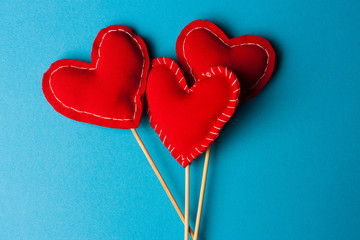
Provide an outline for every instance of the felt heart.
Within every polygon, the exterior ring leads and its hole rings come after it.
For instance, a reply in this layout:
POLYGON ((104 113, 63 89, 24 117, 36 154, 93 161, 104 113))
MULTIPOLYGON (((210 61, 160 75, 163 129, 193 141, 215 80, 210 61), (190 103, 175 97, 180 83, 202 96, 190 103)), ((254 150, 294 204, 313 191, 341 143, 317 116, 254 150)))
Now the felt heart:
POLYGON ((79 121, 107 127, 118 128, 134 128, 138 127, 142 113, 142 101, 146 86, 146 80, 149 67, 149 58, 146 46, 143 40, 138 36, 134 34, 130 28, 119 25, 113 25, 101 30, 98 34, 94 42, 91 57, 91 63, 67 59, 59 60, 52 64, 48 71, 44 74, 43 81, 43 91, 48 102, 53 106, 55 110, 69 118, 79 121))
POLYGON ((173 157, 184 167, 207 149, 216 138, 224 125, 230 118, 234 112, 237 105, 240 92, 240 85, 235 74, 227 68, 219 66, 213 67, 204 72, 193 86, 189 88, 182 72, 176 62, 169 58, 158 58, 152 61, 152 68, 148 77, 146 96, 148 105, 148 115, 151 125, 159 136, 164 145, 167 147, 173 157))
POLYGON ((273 71, 275 63, 275 53, 270 43, 264 38, 252 35, 247 35, 229 39, 221 29, 211 22, 207 21, 197 20, 191 23, 184 28, 177 39, 176 48, 177 56, 180 64, 187 74, 187 78, 196 81, 204 70, 210 67, 219 65, 229 67, 236 74, 240 81, 242 90, 239 101, 243 102, 251 98, 256 96, 268 81, 273 71))

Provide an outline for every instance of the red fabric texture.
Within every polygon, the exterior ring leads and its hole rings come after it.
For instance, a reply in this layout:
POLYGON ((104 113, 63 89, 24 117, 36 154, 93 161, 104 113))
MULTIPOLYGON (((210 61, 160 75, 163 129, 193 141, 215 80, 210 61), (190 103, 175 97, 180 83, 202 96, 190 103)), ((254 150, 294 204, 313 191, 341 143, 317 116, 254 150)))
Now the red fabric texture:
POLYGON ((238 104, 238 99, 240 92, 240 85, 235 74, 227 68, 218 66, 209 68, 199 77, 197 82, 189 89, 184 77, 183 73, 176 62, 169 58, 158 58, 153 60, 152 67, 148 77, 146 96, 148 107, 148 115, 151 125, 159 136, 164 145, 168 148, 171 154, 184 168, 209 147, 217 137, 224 124, 229 120, 238 104))
POLYGON ((47 72, 43 75, 43 91, 46 98, 56 111, 69 118, 79 121, 102 126, 114 128, 137 128, 141 120, 143 105, 143 97, 146 86, 146 81, 150 63, 147 49, 143 40, 138 36, 134 34, 130 28, 119 25, 113 25, 101 30, 98 34, 94 42, 91 57, 91 63, 67 59, 60 60, 53 63, 47 72))
POLYGON ((275 53, 270 43, 265 39, 261 37, 252 35, 247 35, 229 39, 221 29, 213 23, 208 21, 197 20, 192 22, 184 28, 177 39, 176 48, 177 55, 180 65, 185 72, 188 80, 193 80, 190 84, 196 81, 206 69, 212 66, 225 66, 232 70, 237 76, 241 84, 242 91, 239 100, 242 102, 254 97, 258 94, 268 81, 273 71, 275 63, 275 53))

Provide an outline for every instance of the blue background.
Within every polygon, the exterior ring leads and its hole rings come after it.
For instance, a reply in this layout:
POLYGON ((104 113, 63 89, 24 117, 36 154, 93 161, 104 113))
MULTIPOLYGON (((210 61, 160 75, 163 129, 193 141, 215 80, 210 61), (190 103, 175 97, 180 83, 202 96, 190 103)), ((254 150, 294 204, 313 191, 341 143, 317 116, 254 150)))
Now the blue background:
MULTIPOLYGON (((46 101, 41 89, 42 75, 55 60, 66 58, 89 61, 93 41, 100 29, 113 24, 127 25, 146 40, 152 58, 163 56, 175 58, 175 42, 182 28, 195 19, 208 19, 221 26, 230 37, 248 34, 260 35, 270 40, 277 54, 277 66, 273 77, 258 97, 240 106, 212 147, 206 193, 200 232, 200 239, 360 239, 360 80, 358 71, 360 66, 360 1, 225 1, 58 1, 42 0, 38 1, 4 1, 0 6, 0 239, 183 239, 183 227, 181 222, 130 131, 105 128, 73 121, 58 114, 46 101)), ((138 130, 180 206, 184 206, 184 170, 170 155, 144 117, 138 130)), ((203 162, 203 155, 191 165, 191 226, 194 226, 203 162)))

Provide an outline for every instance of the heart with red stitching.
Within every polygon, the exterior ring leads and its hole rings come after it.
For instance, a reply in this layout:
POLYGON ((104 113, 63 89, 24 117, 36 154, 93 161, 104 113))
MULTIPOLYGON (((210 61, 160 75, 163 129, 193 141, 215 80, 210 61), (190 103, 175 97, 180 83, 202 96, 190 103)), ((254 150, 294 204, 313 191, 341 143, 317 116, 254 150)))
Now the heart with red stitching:
POLYGON ((261 37, 252 35, 247 35, 229 39, 221 29, 213 23, 208 21, 197 20, 192 22, 184 28, 177 39, 176 48, 177 57, 181 66, 186 72, 187 79, 191 79, 195 82, 200 77, 204 70, 216 65, 226 66, 232 70, 236 74, 240 81, 242 90, 239 101, 243 102, 256 96, 266 84, 272 74, 275 64, 275 53, 270 43, 265 39, 261 37))
POLYGON ((119 25, 113 25, 101 30, 98 34, 94 42, 91 57, 91 63, 67 59, 59 60, 52 64, 48 71, 44 74, 43 81, 43 91, 49 103, 53 106, 55 110, 69 118, 79 121, 114 128, 134 128, 138 127, 141 117, 143 108, 142 103, 150 61, 146 46, 143 40, 138 36, 134 34, 130 28, 119 25))
POLYGON ((184 75, 176 62, 169 58, 158 58, 153 60, 151 70, 148 77, 146 95, 148 106, 148 116, 151 125, 159 136, 164 145, 167 147, 173 157, 185 168, 193 160, 208 148, 217 137, 225 123, 231 118, 238 104, 238 99, 240 92, 240 85, 235 74, 227 68, 220 66, 212 67, 205 71, 191 88, 188 87, 184 75))

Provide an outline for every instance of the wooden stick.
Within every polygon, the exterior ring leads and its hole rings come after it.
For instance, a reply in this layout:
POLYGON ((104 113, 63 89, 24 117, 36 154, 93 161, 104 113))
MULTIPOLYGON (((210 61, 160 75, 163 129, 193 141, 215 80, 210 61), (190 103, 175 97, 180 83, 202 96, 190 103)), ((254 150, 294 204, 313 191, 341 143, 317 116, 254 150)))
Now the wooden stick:
POLYGON ((190 170, 190 165, 187 165, 185 169, 185 224, 184 222, 185 228, 185 234, 184 239, 187 240, 189 239, 189 192, 190 184, 189 186, 190 170))
MULTIPOLYGON (((134 128, 131 128, 131 130, 134 136, 145 155, 148 161, 156 175, 165 191, 182 221, 185 225, 185 218, 182 212, 173 196, 170 191, 167 185, 161 175, 154 162, 146 148, 140 137, 137 132, 134 128)), ((192 230, 189 225, 189 229, 190 235, 193 239, 194 238, 194 234, 192 230)))
POLYGON ((210 147, 209 147, 206 152, 206 154, 204 164, 203 174, 199 200, 197 213, 195 229, 195 232, 193 240, 197 240, 199 232, 199 229, 202 211, 203 202, 205 190, 206 181, 207 177, 207 173, 209 160, 210 152, 210 147))

